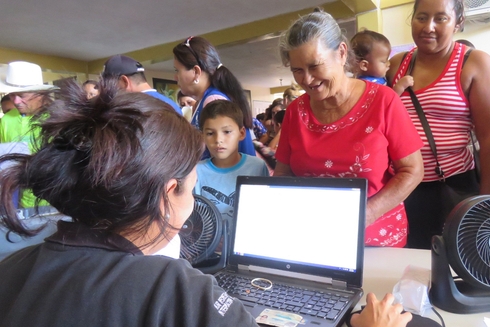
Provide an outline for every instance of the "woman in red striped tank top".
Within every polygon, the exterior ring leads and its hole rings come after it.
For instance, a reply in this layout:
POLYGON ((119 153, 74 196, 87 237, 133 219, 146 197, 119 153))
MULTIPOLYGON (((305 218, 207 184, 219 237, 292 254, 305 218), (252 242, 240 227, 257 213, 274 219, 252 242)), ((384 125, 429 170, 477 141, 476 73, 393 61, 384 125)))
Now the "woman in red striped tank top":
POLYGON ((487 95, 486 89, 490 83, 490 56, 482 51, 473 50, 470 56, 465 56, 469 48, 453 41, 454 34, 463 28, 464 20, 464 7, 463 0, 415 0, 411 21, 412 35, 416 48, 408 52, 396 55, 390 60, 391 66, 387 76, 390 85, 395 86, 398 82, 410 84, 425 114, 436 144, 437 158, 431 149, 424 129, 408 92, 404 92, 401 97, 424 143, 422 150, 425 172, 423 181, 414 191, 405 202, 409 223, 408 247, 431 248, 431 236, 441 234, 444 221, 452 208, 444 192, 446 187, 445 183, 462 194, 490 194, 490 130, 487 125, 490 120, 490 99, 487 95), (478 184, 473 156, 469 143, 470 131, 474 127, 480 146, 481 185, 478 184), (436 167, 442 168, 442 172, 437 173, 436 167), (413 78, 402 78, 408 74, 413 78))

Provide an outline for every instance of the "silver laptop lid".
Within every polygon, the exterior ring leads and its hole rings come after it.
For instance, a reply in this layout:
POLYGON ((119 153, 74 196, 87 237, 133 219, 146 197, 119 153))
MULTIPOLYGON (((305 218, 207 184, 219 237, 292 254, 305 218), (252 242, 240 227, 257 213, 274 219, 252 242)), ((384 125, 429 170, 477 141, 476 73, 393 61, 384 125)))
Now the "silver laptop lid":
POLYGON ((365 179, 317 178, 291 177, 262 177, 238 176, 234 215, 234 230, 232 234, 232 251, 229 260, 230 265, 243 265, 263 267, 284 271, 288 273, 298 273, 330 278, 343 281, 347 284, 358 287, 362 286, 365 215, 367 183, 365 179))

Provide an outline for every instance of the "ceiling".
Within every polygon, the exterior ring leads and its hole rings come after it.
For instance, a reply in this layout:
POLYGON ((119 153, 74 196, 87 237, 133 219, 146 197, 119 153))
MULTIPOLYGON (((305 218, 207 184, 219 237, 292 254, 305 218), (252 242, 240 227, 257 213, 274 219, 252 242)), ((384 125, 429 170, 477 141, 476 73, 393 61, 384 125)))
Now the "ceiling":
MULTIPOLYGON (((262 21, 281 15, 318 6, 323 6, 342 1, 334 0, 310 0, 306 1, 288 0, 184 0, 180 1, 164 0, 90 0, 78 1, 56 0, 22 0, 2 4, 0 12, 0 44, 2 48, 73 59, 89 63, 120 53, 126 53, 183 40, 191 35, 200 35, 211 33, 252 22, 262 21)), ((260 87, 273 87, 290 84, 292 79, 289 70, 281 66, 277 49, 279 31, 263 37, 245 40, 236 35, 237 42, 228 42, 218 45, 221 60, 238 78, 242 84, 260 87)), ((147 70, 173 72, 173 65, 170 52, 154 60, 141 60, 147 70)), ((349 35, 356 31, 352 20, 344 23, 343 27, 347 29, 349 35)))

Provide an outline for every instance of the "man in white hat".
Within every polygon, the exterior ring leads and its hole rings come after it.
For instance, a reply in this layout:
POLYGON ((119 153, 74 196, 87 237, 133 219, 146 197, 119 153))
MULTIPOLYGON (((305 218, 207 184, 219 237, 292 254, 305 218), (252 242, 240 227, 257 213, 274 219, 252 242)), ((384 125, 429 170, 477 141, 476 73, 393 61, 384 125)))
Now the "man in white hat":
MULTIPOLYGON (((40 131, 31 129, 31 117, 45 105, 51 101, 50 93, 57 88, 52 85, 47 85, 43 83, 42 71, 39 65, 22 61, 12 62, 5 66, 0 67, 0 93, 6 93, 14 104, 16 108, 9 111, 0 119, 0 143, 15 142, 26 142, 32 152, 35 148, 35 141, 40 131)), ((34 207, 35 199, 31 192, 25 191, 20 200, 20 206, 26 208, 34 207)), ((47 203, 42 203, 39 205, 47 205, 47 203)))

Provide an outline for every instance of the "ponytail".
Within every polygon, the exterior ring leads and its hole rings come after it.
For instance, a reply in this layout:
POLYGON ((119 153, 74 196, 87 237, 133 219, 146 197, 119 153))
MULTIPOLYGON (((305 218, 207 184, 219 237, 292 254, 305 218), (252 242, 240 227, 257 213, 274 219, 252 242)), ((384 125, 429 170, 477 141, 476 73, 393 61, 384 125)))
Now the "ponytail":
POLYGON ((240 83, 237 79, 232 73, 226 66, 221 65, 215 72, 211 77, 212 85, 220 91, 224 93, 229 97, 231 101, 235 103, 241 108, 243 115, 243 122, 245 127, 249 129, 253 128, 253 119, 251 111, 249 102, 242 87, 240 83))

